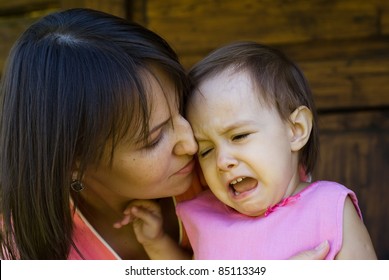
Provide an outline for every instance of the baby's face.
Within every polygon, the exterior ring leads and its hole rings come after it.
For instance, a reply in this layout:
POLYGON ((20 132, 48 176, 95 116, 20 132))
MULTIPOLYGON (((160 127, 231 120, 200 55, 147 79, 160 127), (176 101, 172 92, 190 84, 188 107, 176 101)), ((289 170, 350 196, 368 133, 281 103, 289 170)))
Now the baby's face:
POLYGON ((269 206, 276 204, 284 197, 291 195, 298 181, 297 171, 298 161, 298 155, 290 149, 293 136, 291 125, 281 119, 276 109, 264 104, 260 101, 258 89, 252 82, 249 75, 244 72, 231 72, 227 70, 201 83, 191 99, 187 109, 187 117, 193 129, 196 140, 199 146, 198 158, 206 180, 216 197, 229 206, 246 215, 255 216, 263 214, 269 206))

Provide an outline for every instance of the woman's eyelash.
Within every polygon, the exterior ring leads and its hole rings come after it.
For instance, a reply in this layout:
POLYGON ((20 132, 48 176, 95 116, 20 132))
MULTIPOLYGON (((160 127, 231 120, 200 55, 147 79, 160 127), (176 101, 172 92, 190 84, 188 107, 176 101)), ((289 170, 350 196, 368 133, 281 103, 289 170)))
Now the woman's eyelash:
POLYGON ((161 134, 161 135, 150 143, 149 143, 144 147, 147 149, 152 149, 158 145, 161 141, 163 138, 163 134, 161 134))

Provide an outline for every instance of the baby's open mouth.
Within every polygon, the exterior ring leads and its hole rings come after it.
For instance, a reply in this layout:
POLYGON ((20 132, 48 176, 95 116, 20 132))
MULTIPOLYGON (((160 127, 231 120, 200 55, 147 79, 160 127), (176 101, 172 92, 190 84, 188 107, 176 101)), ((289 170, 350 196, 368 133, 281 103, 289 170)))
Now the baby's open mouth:
POLYGON ((242 193, 245 192, 249 191, 253 189, 257 186, 258 182, 256 179, 249 177, 240 177, 236 179, 232 181, 231 181, 229 185, 235 195, 237 196, 242 193))

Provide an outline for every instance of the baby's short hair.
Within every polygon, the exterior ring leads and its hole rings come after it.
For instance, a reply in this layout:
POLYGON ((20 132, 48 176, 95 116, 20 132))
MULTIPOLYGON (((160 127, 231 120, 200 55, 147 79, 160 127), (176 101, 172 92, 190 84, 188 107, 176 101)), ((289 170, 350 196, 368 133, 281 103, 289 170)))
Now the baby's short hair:
POLYGON ((307 173, 312 173, 318 156, 319 148, 319 144, 317 122, 317 115, 311 90, 303 73, 296 64, 280 51, 274 48, 254 42, 234 42, 213 51, 197 64, 193 66, 189 73, 189 77, 191 82, 191 95, 201 83, 224 71, 229 70, 236 72, 244 71, 249 74, 254 84, 258 89, 259 98, 267 105, 276 108, 283 120, 288 121, 291 113, 300 106, 305 106, 311 110, 313 118, 312 123, 312 129, 309 141, 301 150, 299 159, 300 163, 305 169, 307 173))

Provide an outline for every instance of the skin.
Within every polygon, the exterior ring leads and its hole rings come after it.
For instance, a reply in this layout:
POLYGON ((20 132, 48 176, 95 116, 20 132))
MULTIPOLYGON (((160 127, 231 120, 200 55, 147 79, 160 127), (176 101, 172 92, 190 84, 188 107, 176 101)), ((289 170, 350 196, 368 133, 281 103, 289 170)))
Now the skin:
MULTIPOLYGON (((134 143, 126 140, 119 144, 115 150, 112 167, 109 166, 108 149, 106 158, 100 165, 88 167, 83 178, 83 182, 86 187, 81 194, 80 210, 108 243, 122 258, 130 259, 147 259, 148 255, 136 238, 134 228, 130 225, 117 229, 112 226, 122 215, 125 207, 136 200, 145 200, 169 197, 180 194, 187 190, 192 182, 194 162, 193 157, 197 150, 197 145, 194 139, 190 125, 179 113, 178 107, 174 100, 174 87, 170 80, 160 71, 156 71, 155 76, 159 78, 158 82, 152 75, 148 76, 150 97, 152 106, 149 124, 150 132, 146 143, 134 143)), ((161 199, 158 204, 165 204, 161 208, 167 208, 172 210, 161 214, 161 218, 165 216, 174 216, 174 205, 161 199)), ((176 223, 169 225, 170 218, 165 220, 173 231, 178 232, 176 223)))
MULTIPOLYGON (((276 110, 264 104, 258 96, 258 90, 245 72, 232 72, 226 70, 200 84, 197 92, 191 101, 188 111, 188 118, 199 146, 198 157, 206 180, 210 188, 217 198, 227 205, 244 214, 251 216, 258 216, 264 214, 267 208, 274 205, 283 199, 299 192, 306 187, 306 183, 300 181, 298 169, 298 151, 308 142, 312 123, 312 115, 307 107, 302 106, 296 109, 290 116, 288 121, 282 120, 276 110)), ((343 242, 342 247, 335 259, 376 259, 376 255, 367 229, 358 215, 350 198, 346 198, 344 210, 343 235, 343 242)))
MULTIPOLYGON (((135 200, 130 203, 123 212, 124 217, 114 224, 114 227, 120 229, 132 224, 138 241, 143 245, 148 254, 151 259, 190 259, 191 255, 183 251, 178 247, 176 242, 172 242, 170 237, 162 231, 163 218, 160 212, 160 206, 155 201, 145 200, 135 200)), ((292 130, 289 125, 285 125, 277 116, 275 120, 282 128, 274 132, 275 137, 282 138, 286 136, 293 139, 291 144, 287 144, 284 140, 280 140, 278 147, 282 147, 285 150, 296 149, 304 144, 307 132, 305 127, 307 122, 304 123, 306 113, 308 117, 311 115, 303 108, 295 113, 293 117, 296 124, 292 130)), ((281 196, 289 195, 301 185, 302 188, 306 184, 300 184, 298 178, 299 174, 297 166, 297 154, 290 152, 288 159, 295 168, 295 172, 288 172, 290 179, 289 187, 284 189, 281 196)), ((323 259, 329 251, 329 245, 326 241, 321 244, 312 250, 303 252, 293 257, 292 259, 323 259)), ((269 118, 277 115, 272 111, 268 110, 269 118)), ((281 165, 283 171, 288 169, 289 165, 281 165)), ((254 209, 249 205, 241 209, 254 209)), ((200 115, 204 112, 201 107, 199 109, 200 115)), ((279 192, 275 192, 274 196, 280 195, 279 192)), ((213 112, 209 112, 210 116, 214 116, 213 112)), ((276 201, 277 197, 272 199, 276 201)), ((199 153, 203 152, 200 149, 199 153)), ((228 163, 227 160, 224 164, 228 163)), ((228 170, 228 164, 226 165, 228 170)))
POLYGON ((199 146, 198 158, 206 180, 210 188, 217 198, 225 204, 246 215, 257 216, 264 214, 267 208, 276 204, 283 199, 292 195, 304 188, 307 184, 300 181, 298 169, 298 152, 308 140, 311 127, 311 115, 308 109, 303 107, 295 112, 305 120, 303 124, 293 115, 293 123, 282 120, 275 109, 264 104, 259 100, 257 91, 247 74, 237 73, 231 74, 228 70, 202 83, 197 91, 204 94, 197 93, 192 99, 188 111, 188 118, 199 146))
MULTIPOLYGON (((150 259, 191 259, 192 255, 188 252, 183 251, 176 243, 172 241, 170 237, 163 233, 161 227, 163 222, 160 213, 160 206, 154 202, 142 200, 144 201, 137 201, 128 205, 128 206, 124 212, 124 217, 114 225, 117 228, 121 228, 132 224, 135 229, 136 235, 140 243, 142 243, 149 255, 150 259)), ((290 260, 324 260, 330 249, 328 241, 324 241, 313 249, 301 252, 290 258, 290 260)))
MULTIPOLYGON (((312 125, 312 115, 307 107, 301 106, 291 113, 288 121, 282 120, 276 110, 262 103, 258 96, 257 89, 245 72, 231 72, 227 70, 200 84, 189 104, 188 111, 188 118, 199 146, 198 157, 205 178, 212 192, 225 204, 246 215, 255 216, 263 215, 267 208, 292 195, 296 194, 306 187, 307 183, 301 182, 299 177, 298 152, 308 141, 312 125)), ((166 235, 161 232, 161 221, 157 204, 141 202, 139 205, 129 206, 125 211, 126 218, 115 225, 119 228, 133 221, 138 229, 137 236, 146 247, 158 249, 158 253, 177 252, 177 244, 166 241, 166 235)), ((345 202, 342 247, 335 259, 377 259, 368 233, 351 200, 347 198, 345 202)), ((330 247, 326 241, 313 250, 297 255, 291 259, 311 259, 324 258, 330 247)))
POLYGON ((373 260, 377 259, 377 258, 370 236, 365 226, 357 213, 353 204, 350 198, 347 198, 345 202, 344 214, 343 221, 343 242, 342 247, 339 253, 337 254, 336 259, 354 260, 363 259, 369 260, 373 260))

